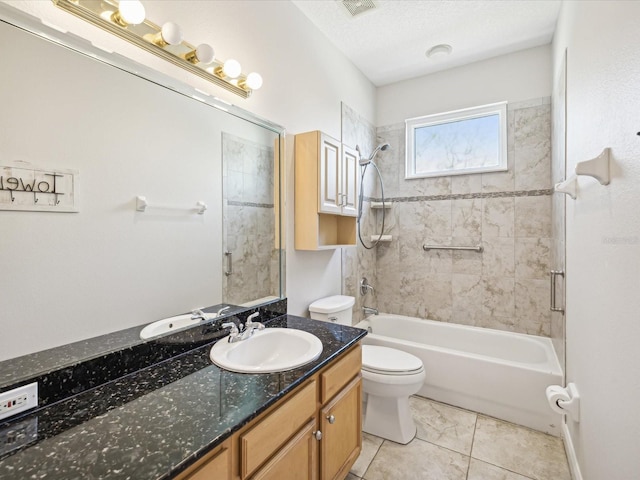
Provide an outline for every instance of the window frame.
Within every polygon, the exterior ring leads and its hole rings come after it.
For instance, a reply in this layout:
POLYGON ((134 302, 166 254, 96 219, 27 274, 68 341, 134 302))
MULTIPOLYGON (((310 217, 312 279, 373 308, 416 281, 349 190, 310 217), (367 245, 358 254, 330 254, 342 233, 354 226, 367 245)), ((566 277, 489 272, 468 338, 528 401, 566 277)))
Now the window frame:
POLYGON ((405 179, 430 178, 434 177, 508 171, 507 152, 507 101, 485 105, 406 119, 405 136, 406 151, 405 164, 405 179), (498 165, 457 169, 448 169, 425 173, 416 173, 415 140, 415 131, 419 128, 438 125, 458 121, 490 116, 497 114, 499 118, 498 139, 499 144, 498 153, 498 165))

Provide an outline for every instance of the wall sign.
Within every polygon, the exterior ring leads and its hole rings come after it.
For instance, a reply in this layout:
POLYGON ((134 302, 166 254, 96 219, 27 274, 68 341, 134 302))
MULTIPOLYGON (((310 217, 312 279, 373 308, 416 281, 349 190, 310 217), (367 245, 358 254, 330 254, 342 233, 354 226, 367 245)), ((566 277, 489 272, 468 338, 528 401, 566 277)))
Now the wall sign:
POLYGON ((35 211, 60 212, 79 212, 77 195, 78 183, 78 172, 74 170, 37 168, 27 163, 17 163, 0 167, 0 210, 35 211))

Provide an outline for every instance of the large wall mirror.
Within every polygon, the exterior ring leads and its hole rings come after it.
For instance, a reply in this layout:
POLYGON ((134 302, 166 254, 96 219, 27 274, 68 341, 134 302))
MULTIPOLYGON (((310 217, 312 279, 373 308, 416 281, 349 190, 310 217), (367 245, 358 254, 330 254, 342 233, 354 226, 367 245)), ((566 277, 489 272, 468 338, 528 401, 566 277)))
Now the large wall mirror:
MULTIPOLYGON (((280 158, 284 129, 199 93, 119 56, 107 54, 76 38, 50 30, 3 6, 0 12, 0 50, 4 65, 0 83, 0 166, 13 165, 77 171, 78 213, 0 210, 0 314, 3 332, 0 336, 0 361, 146 324, 198 308, 224 303, 251 306, 284 297, 282 246, 280 231, 280 158), (148 205, 144 213, 136 210, 136 196, 145 196, 148 205), (199 215, 196 202, 205 202, 207 210, 199 215)), ((0 204, 11 196, 30 195, 24 192, 8 192, 6 178, 0 204)))

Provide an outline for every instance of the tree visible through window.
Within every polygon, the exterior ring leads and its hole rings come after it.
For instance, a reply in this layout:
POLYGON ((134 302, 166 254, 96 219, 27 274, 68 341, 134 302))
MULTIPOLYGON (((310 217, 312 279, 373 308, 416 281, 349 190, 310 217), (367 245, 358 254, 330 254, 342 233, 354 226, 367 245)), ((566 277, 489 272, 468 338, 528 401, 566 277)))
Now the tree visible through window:
POLYGON ((507 169, 506 140, 506 102, 416 118, 406 120, 407 138, 406 178, 414 178, 474 173, 494 171, 502 171, 507 169))

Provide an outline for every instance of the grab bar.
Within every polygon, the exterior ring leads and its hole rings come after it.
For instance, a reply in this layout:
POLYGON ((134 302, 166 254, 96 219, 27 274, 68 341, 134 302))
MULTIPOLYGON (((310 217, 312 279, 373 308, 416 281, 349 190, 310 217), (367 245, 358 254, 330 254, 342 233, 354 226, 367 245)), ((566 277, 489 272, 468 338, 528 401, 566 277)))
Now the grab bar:
POLYGON ((565 273, 562 271, 550 270, 550 283, 551 281, 550 290, 550 310, 554 312, 559 312, 563 314, 565 313, 565 309, 561 307, 557 307, 556 302, 556 279, 558 275, 564 278, 565 273))
POLYGON ((422 247, 424 251, 440 249, 441 250, 457 250, 474 251, 479 253, 483 253, 484 248, 482 245, 474 246, 451 246, 429 245, 423 245, 422 247))
POLYGON ((233 274, 233 267, 232 252, 228 251, 227 251, 223 254, 226 256, 227 262, 227 267, 225 273, 226 276, 229 276, 233 274))

